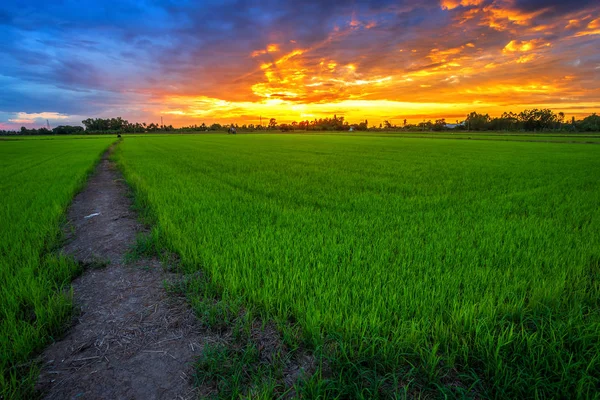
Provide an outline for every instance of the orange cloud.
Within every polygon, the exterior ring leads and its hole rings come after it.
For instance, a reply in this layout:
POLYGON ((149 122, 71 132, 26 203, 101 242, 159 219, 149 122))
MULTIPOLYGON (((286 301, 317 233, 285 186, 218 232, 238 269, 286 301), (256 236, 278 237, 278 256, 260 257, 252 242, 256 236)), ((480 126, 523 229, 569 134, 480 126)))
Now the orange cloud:
POLYGON ((269 44, 265 49, 253 51, 251 54, 252 57, 255 57, 266 54, 280 51, 279 46, 280 45, 274 44, 269 44))
MULTIPOLYGON (((169 108, 157 110, 157 114, 169 115, 169 124, 180 125, 214 121, 224 123, 237 122, 258 124, 262 115, 263 124, 267 118, 275 118, 280 122, 288 122, 327 117, 333 114, 344 115, 346 119, 353 122, 366 119, 377 125, 385 119, 392 120, 400 120, 406 118, 411 122, 417 122, 421 120, 441 118, 462 120, 470 112, 474 110, 493 115, 498 115, 507 110, 519 111, 531 107, 528 103, 514 103, 510 106, 498 101, 482 100, 491 91, 495 93, 509 93, 514 97, 533 91, 540 94, 554 93, 553 86, 541 84, 528 84, 524 85, 504 85, 473 87, 460 92, 465 100, 458 102, 419 102, 384 100, 373 100, 351 99, 332 102, 299 104, 281 99, 270 99, 257 102, 232 102, 206 97, 166 97, 160 102, 169 108)), ((597 111, 597 103, 580 103, 571 109, 558 102, 545 102, 538 105, 556 110, 565 110, 567 115, 585 115, 597 111)), ((430 85, 420 85, 421 91, 432 90, 430 85)))
POLYGON ((451 59, 453 59, 464 51, 466 47, 472 48, 475 46, 471 43, 466 43, 468 44, 462 46, 441 50, 436 48, 431 50, 428 56, 427 56, 432 62, 437 63, 442 63, 446 62, 451 59))
MULTIPOLYGON (((161 23, 159 31, 134 23, 121 27, 127 32, 135 32, 148 39, 125 43, 105 29, 105 22, 85 33, 67 31, 51 42, 34 31, 22 31, 24 41, 5 40, 7 63, 1 63, 0 84, 11 100, 10 110, 29 110, 44 99, 58 104, 38 109, 60 111, 70 115, 80 111, 91 115, 106 116, 117 112, 130 120, 161 121, 156 116, 164 115, 170 124, 250 121, 257 123, 260 115, 276 117, 281 122, 338 114, 356 120, 368 117, 370 121, 416 116, 444 117, 462 115, 474 110, 497 115, 503 111, 548 106, 558 111, 597 110, 600 103, 599 61, 596 49, 600 47, 600 6, 597 1, 523 0, 441 0, 432 2, 316 2, 313 7, 303 7, 286 2, 265 3, 249 14, 234 4, 226 6, 235 11, 207 22, 191 16, 180 24, 161 23), (98 45, 120 50, 102 55, 91 45, 70 41, 74 37, 91 42, 98 36, 98 45), (31 60, 47 59, 47 68, 40 68, 31 60), (49 95, 68 91, 68 95, 49 95)), ((40 123, 45 115, 3 113, 0 118, 40 123)))
POLYGON ((579 32, 574 35, 574 37, 580 37, 587 36, 600 35, 600 29, 595 29, 597 30, 588 30, 579 32))
POLYGON ((441 5, 442 9, 451 10, 456 8, 460 6, 475 6, 479 5, 483 3, 483 0, 442 0, 441 5))
POLYGON ((367 24, 351 14, 321 40, 310 44, 300 40, 296 43, 280 37, 281 48, 274 44, 257 51, 256 57, 265 54, 269 56, 250 60, 256 66, 248 68, 242 76, 232 76, 227 90, 214 91, 207 97, 167 97, 168 108, 159 110, 177 121, 209 122, 213 121, 258 123, 260 116, 277 118, 280 123, 323 117, 336 113, 350 120, 368 119, 373 122, 402 115, 406 118, 459 118, 473 110, 498 115, 507 110, 517 111, 534 107, 547 107, 573 114, 597 111, 594 107, 600 100, 600 91, 583 65, 575 70, 563 59, 578 59, 575 36, 546 35, 570 24, 580 24, 569 34, 593 35, 598 21, 581 12, 550 18, 545 16, 541 25, 536 19, 544 11, 522 12, 513 7, 513 0, 495 0, 486 7, 468 7, 484 4, 477 0, 443 0, 442 8, 453 11, 454 20, 444 36, 434 41, 427 37, 406 40, 382 53, 372 48, 372 41, 377 40, 390 28, 383 19, 367 24), (561 51, 550 52, 550 47, 561 51), (219 98, 225 92, 226 100, 219 98))
POLYGON ((524 55, 520 57, 516 60, 516 63, 522 64, 530 62, 535 60, 539 57, 535 54, 531 54, 527 55, 524 55))
POLYGON ((551 44, 540 39, 535 39, 528 41, 512 40, 504 47, 503 51, 504 53, 523 52, 529 52, 543 46, 549 47, 551 44))
POLYGON ((508 1, 508 3, 494 2, 490 5, 483 8, 483 11, 486 16, 482 21, 481 25, 488 26, 496 30, 501 31, 507 30, 512 26, 525 26, 530 25, 535 18, 543 14, 549 10, 549 8, 545 8, 530 12, 524 12, 516 8, 512 8, 512 1, 508 1))

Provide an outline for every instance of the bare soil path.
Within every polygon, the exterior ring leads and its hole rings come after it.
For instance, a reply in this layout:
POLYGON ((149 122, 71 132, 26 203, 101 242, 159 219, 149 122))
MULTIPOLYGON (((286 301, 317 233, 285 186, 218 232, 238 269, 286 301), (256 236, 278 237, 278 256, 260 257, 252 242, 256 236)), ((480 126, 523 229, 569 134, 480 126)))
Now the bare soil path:
POLYGON ((43 368, 37 386, 47 399, 161 399, 192 398, 197 396, 191 384, 192 369, 191 364, 200 353, 204 344, 211 339, 202 332, 192 312, 183 300, 167 294, 164 289, 164 281, 173 278, 156 259, 145 259, 126 266, 123 258, 143 228, 137 221, 135 212, 131 210, 131 201, 120 173, 106 153, 84 190, 76 196, 68 212, 68 219, 72 228, 67 233, 68 241, 62 250, 88 266, 82 275, 73 282, 75 306, 80 310, 72 327, 63 338, 48 347, 42 355, 43 368), (101 267, 103 261, 110 261, 107 266, 101 267))

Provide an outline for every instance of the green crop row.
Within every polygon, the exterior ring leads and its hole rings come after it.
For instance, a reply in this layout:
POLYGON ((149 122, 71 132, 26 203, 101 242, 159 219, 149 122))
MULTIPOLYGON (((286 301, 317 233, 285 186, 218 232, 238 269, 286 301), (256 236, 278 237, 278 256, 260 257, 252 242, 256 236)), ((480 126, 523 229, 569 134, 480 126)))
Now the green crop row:
POLYGON ((36 140, 0 142, 0 269, 0 398, 27 398, 31 397, 37 374, 36 365, 31 362, 31 356, 42 349, 54 336, 60 334, 71 314, 71 303, 69 291, 70 280, 78 270, 78 266, 71 260, 52 251, 60 239, 60 228, 67 207, 77 190, 81 188, 93 166, 114 138, 99 140, 54 140, 41 142, 36 140))
POLYGON ((450 395, 508 398, 527 397, 594 397, 600 384, 600 146, 563 144, 500 142, 287 135, 254 135, 126 138, 116 156, 142 207, 149 209, 156 219, 155 235, 179 255, 186 272, 204 271, 223 291, 222 297, 239 300, 277 320, 298 321, 306 342, 317 348, 328 348, 341 367, 321 377, 332 382, 310 386, 327 397, 377 397, 379 392, 360 378, 360 371, 375 371, 387 377, 417 370, 422 386, 450 395))

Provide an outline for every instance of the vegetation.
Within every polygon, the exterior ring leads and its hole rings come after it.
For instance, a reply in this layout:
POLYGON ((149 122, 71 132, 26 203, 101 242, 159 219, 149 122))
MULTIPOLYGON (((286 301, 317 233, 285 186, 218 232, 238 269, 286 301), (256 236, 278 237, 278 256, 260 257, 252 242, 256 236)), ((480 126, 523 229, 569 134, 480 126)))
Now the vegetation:
POLYGON ((475 112, 468 115, 462 126, 476 131, 493 130, 516 131, 514 130, 535 131, 559 130, 588 132, 592 131, 596 132, 600 130, 600 116, 593 114, 580 121, 576 121, 574 117, 569 124, 564 122, 564 113, 555 114, 552 110, 546 109, 532 109, 516 114, 511 112, 502 114, 500 118, 492 118, 486 114, 479 114, 475 112))
MULTIPOLYGON (((353 137, 286 135, 130 137, 120 144, 117 157, 136 193, 137 204, 154 218, 155 230, 137 245, 140 252, 161 252, 161 246, 178 253, 189 276, 183 288, 202 323, 217 331, 233 328, 231 341, 205 348, 197 364, 197 382, 219 391, 222 397, 259 394, 266 397, 293 392, 307 397, 384 398, 440 393, 450 396, 509 397, 593 397, 600 382, 600 220, 596 211, 600 196, 598 146, 419 139, 401 140, 370 135, 353 137), (300 342, 317 356, 316 372, 290 387, 282 377, 300 342), (251 315, 275 320, 284 338, 267 362, 251 315)), ((4 282, 0 299, 0 397, 30 397, 37 370, 30 357, 61 331, 71 312, 70 300, 64 291, 78 268, 71 260, 53 254, 64 209, 92 166, 112 139, 68 140, 59 137, 49 141, 15 140, 0 142, 0 189, 6 194, 0 212, 0 278, 4 282)), ((544 135, 555 140, 574 140, 568 135, 544 135)), ((446 132, 435 137, 463 137, 446 132)))
MULTIPOLYGON (((135 190, 137 203, 155 217, 154 240, 180 255, 184 271, 194 273, 200 270, 220 292, 221 304, 244 304, 248 309, 274 319, 279 325, 298 324, 304 342, 318 353, 322 368, 299 388, 306 397, 367 398, 412 395, 434 390, 448 396, 590 398, 596 396, 600 381, 600 220, 596 205, 600 204, 600 147, 559 144, 350 137, 288 135, 204 136, 129 138, 118 147, 117 159, 135 190)), ((210 348, 198 365, 208 379, 228 379, 226 371, 242 369, 222 363, 229 349, 210 348)), ((221 315, 227 307, 207 311, 201 300, 206 284, 194 285, 192 277, 187 294, 201 316, 221 315)), ((256 356, 252 347, 240 349, 229 362, 236 365, 256 356)))
MULTIPOLYGON (((557 114, 548 109, 523 110, 519 115, 511 112, 504 112, 501 117, 493 118, 488 115, 475 112, 469 113, 464 121, 449 125, 445 119, 430 120, 415 124, 409 124, 405 118, 399 127, 386 120, 378 126, 368 126, 368 119, 357 123, 350 123, 342 116, 335 115, 331 118, 324 118, 279 124, 274 117, 263 125, 245 124, 240 125, 236 124, 222 125, 217 123, 185 126, 180 128, 175 128, 171 125, 138 123, 132 123, 119 117, 106 119, 98 118, 89 118, 81 122, 85 127, 85 134, 149 133, 166 132, 174 133, 221 131, 227 131, 229 127, 234 127, 238 130, 247 132, 264 131, 399 131, 436 131, 457 130, 480 131, 525 131, 529 132, 548 131, 579 132, 600 132, 600 116, 593 114, 581 120, 577 120, 573 117, 569 124, 564 121, 564 113, 560 112, 557 114)), ((0 136, 17 135, 78 135, 84 133, 84 128, 80 126, 59 126, 51 130, 45 127, 38 129, 29 129, 22 127, 20 131, 0 131, 0 136)))
MULTIPOLYGON (((509 141, 536 142, 567 143, 582 143, 595 144, 600 143, 600 134, 596 133, 579 133, 579 134, 555 132, 538 133, 516 132, 489 131, 469 132, 454 131, 438 132, 430 132, 414 131, 406 132, 385 131, 381 132, 363 132, 343 133, 347 135, 358 136, 381 137, 414 138, 469 140, 509 141)), ((315 132, 311 134, 335 135, 335 132, 325 131, 323 132, 315 132)))
POLYGON ((3 196, 0 208, 0 320, 0 398, 32 398, 33 386, 37 377, 36 366, 28 360, 55 336, 59 334, 71 315, 70 296, 64 290, 68 289, 71 279, 79 267, 69 259, 51 252, 58 241, 65 209, 100 155, 113 140, 104 138, 95 140, 59 140, 45 141, 42 146, 37 140, 0 142, 0 192, 3 196))
POLYGON ((175 129, 170 125, 161 125, 153 123, 149 124, 143 123, 132 123, 119 117, 107 119, 97 118, 95 119, 89 118, 83 121, 82 122, 87 132, 92 133, 110 133, 119 132, 136 133, 164 131, 171 131, 175 129))

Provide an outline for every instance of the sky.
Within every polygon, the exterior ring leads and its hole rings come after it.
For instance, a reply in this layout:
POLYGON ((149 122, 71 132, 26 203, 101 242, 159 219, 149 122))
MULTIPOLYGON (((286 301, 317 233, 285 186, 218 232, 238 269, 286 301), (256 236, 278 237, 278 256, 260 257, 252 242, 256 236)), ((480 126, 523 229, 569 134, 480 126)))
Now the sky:
POLYGON ((473 110, 498 117, 502 112, 545 107, 579 118, 600 111, 600 1, 594 0, 468 0, 370 1, 308 0, 295 2, 270 0, 146 1, 86 1, 26 1, 5 1, 0 4, 0 130, 49 125, 81 124, 82 119, 120 116, 130 121, 159 122, 180 126, 214 122, 248 124, 275 117, 281 123, 339 115, 354 123, 367 119, 372 126, 388 120, 395 124, 441 118, 454 123, 473 110))

